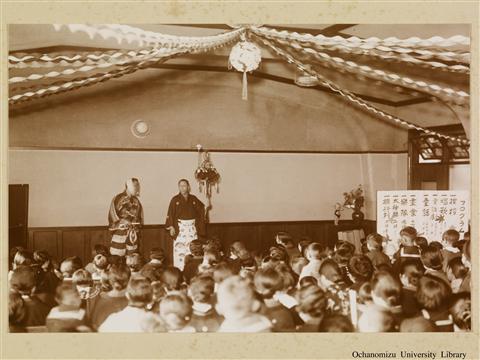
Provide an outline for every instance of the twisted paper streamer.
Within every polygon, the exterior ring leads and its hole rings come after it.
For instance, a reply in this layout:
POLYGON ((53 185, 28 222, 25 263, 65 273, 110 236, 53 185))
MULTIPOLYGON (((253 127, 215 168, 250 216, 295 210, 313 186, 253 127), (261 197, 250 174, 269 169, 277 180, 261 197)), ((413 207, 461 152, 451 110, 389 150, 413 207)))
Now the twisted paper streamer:
POLYGON ((201 50, 203 45, 210 47, 217 43, 221 43, 235 38, 245 31, 244 27, 216 35, 201 37, 192 37, 168 35, 145 30, 126 25, 104 24, 97 25, 75 24, 53 24, 55 30, 59 31, 66 27, 71 32, 80 32, 88 35, 92 39, 98 36, 105 40, 115 39, 119 45, 124 41, 129 44, 136 43, 140 46, 144 46, 148 45, 153 46, 167 46, 175 48, 181 47, 193 50, 201 50))
POLYGON ((172 50, 162 48, 158 49, 153 49, 149 51, 144 55, 135 56, 125 60, 111 63, 105 63, 94 65, 89 65, 78 68, 71 68, 64 70, 60 72, 54 71, 48 73, 42 74, 32 74, 26 77, 13 77, 8 80, 10 84, 14 83, 18 83, 39 80, 45 78, 52 78, 65 75, 72 75, 78 72, 86 72, 91 71, 97 69, 101 69, 114 66, 118 66, 125 65, 146 60, 146 59, 161 55, 163 52, 165 56, 167 56, 173 53, 172 50))
POLYGON ((313 70, 309 67, 294 58, 289 54, 274 45, 267 39, 263 37, 253 28, 251 30, 259 40, 273 50, 278 55, 286 59, 288 63, 294 64, 301 70, 318 79, 320 83, 346 99, 351 103, 364 108, 375 115, 389 120, 406 127, 432 135, 458 142, 458 143, 469 144, 468 140, 455 137, 439 133, 419 126, 389 114, 377 108, 348 91, 342 89, 313 70))
POLYGON ((404 86, 415 90, 419 90, 431 94, 438 94, 444 101, 454 103, 458 105, 468 105, 469 99, 469 94, 463 91, 442 87, 436 84, 430 84, 423 81, 417 81, 407 77, 392 73, 388 73, 382 70, 372 68, 366 65, 360 65, 352 61, 348 61, 338 57, 333 57, 326 53, 317 51, 310 48, 303 47, 295 42, 291 43, 281 40, 276 40, 281 44, 292 47, 298 51, 301 51, 313 56, 318 60, 329 65, 334 68, 356 74, 361 74, 373 79, 380 80, 391 84, 404 86))
POLYGON ((402 54, 409 54, 413 57, 421 59, 427 59, 436 58, 447 61, 470 63, 470 52, 438 51, 431 49, 427 49, 427 47, 449 47, 459 45, 470 46, 470 38, 458 35, 447 39, 440 37, 433 37, 429 39, 421 39, 414 37, 402 40, 392 37, 385 39, 381 39, 374 37, 364 39, 353 36, 354 37, 344 38, 340 36, 328 37, 321 34, 315 36, 311 34, 302 34, 295 32, 291 32, 284 30, 280 31, 263 27, 256 29, 260 34, 286 40, 311 43, 314 43, 319 46, 341 46, 349 48, 357 48, 363 50, 375 50, 383 52, 396 52, 402 54))

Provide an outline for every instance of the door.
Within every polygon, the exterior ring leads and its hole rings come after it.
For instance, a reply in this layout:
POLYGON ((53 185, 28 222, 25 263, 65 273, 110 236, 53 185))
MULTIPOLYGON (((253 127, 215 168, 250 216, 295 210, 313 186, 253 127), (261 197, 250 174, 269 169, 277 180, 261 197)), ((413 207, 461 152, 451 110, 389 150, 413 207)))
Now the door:
POLYGON ((28 204, 29 184, 10 184, 9 189, 9 250, 16 246, 21 246, 27 248, 28 224, 28 204))

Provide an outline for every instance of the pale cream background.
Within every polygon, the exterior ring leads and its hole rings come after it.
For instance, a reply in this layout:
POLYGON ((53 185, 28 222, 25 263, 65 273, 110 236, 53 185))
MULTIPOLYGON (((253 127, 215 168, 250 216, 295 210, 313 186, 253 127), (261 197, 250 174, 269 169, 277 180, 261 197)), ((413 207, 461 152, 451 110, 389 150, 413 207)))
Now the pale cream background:
MULTIPOLYGON (((478 2, 442 2, 389 3, 371 2, 367 3, 345 2, 303 3, 194 3, 127 3, 115 4, 108 1, 101 3, 48 3, 44 2, 2 3, 2 30, 2 122, 2 142, 1 165, 2 195, 6 194, 7 184, 7 105, 5 23, 34 22, 52 23, 59 22, 98 22, 123 23, 146 22, 165 23, 169 22, 274 23, 381 23, 392 22, 415 23, 470 23, 474 24, 472 54, 473 60, 471 106, 473 119, 472 142, 472 187, 474 192, 473 213, 473 242, 478 241, 478 191, 479 187, 478 174, 479 164, 478 149, 478 2)), ((5 334, 7 324, 6 311, 6 282, 2 281, 2 349, 2 358, 104 358, 109 357, 132 358, 310 358, 327 358, 350 359, 352 350, 367 351, 434 350, 467 351, 467 359, 478 359, 478 289, 473 295, 475 312, 474 333, 457 335, 447 334, 294 334, 236 335, 206 334, 189 336, 184 334, 120 335, 45 335, 41 336, 5 334)), ((2 240, 7 238, 6 201, 2 201, 2 240)), ((473 246, 474 267, 473 282, 478 285, 478 246, 473 246)), ((7 241, 2 241, 2 280, 6 276, 7 241)))
MULTIPOLYGON (((212 195, 213 208, 209 216, 212 222, 296 221, 307 220, 332 220, 335 203, 343 200, 343 193, 363 184, 366 192, 366 219, 375 219, 375 199, 377 190, 401 190, 407 187, 407 154, 316 154, 212 153, 211 158, 222 176, 219 192, 212 195)), ((130 177, 138 177, 142 187, 140 198, 143 204, 146 224, 163 224, 170 199, 178 190, 176 183, 182 176, 190 181, 193 193, 197 194, 202 201, 206 201, 204 193, 200 194, 193 173, 197 165, 197 154, 191 152, 97 151, 25 150, 9 150, 9 184, 29 184, 29 227, 64 226, 88 226, 105 225, 111 198, 123 189, 125 180, 130 177)), ((351 212, 347 209, 343 214, 343 218, 350 218, 351 212)))

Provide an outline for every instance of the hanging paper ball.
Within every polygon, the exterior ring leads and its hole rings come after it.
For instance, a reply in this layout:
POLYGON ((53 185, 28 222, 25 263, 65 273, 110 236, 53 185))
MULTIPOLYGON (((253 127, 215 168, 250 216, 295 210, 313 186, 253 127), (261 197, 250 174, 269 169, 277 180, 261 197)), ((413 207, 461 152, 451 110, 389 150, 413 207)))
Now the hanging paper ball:
POLYGON ((261 52, 259 48, 253 43, 248 41, 241 41, 234 46, 230 52, 229 61, 230 66, 241 72, 250 72, 257 69, 261 61, 261 52))

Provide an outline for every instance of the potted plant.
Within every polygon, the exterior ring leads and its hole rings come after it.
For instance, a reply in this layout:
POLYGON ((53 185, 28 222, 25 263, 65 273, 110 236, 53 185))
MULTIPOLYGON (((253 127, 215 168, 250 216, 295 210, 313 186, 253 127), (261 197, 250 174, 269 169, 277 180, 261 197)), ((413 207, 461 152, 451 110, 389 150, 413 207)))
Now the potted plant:
POLYGON ((363 192, 362 185, 360 185, 355 189, 354 189, 349 192, 343 192, 344 198, 344 207, 353 209, 352 218, 356 223, 361 222, 364 218, 364 214, 361 210, 364 206, 365 199, 363 192))

